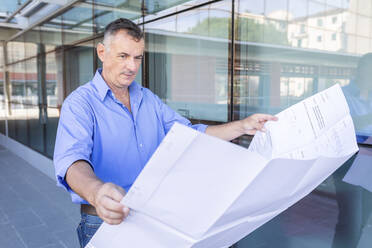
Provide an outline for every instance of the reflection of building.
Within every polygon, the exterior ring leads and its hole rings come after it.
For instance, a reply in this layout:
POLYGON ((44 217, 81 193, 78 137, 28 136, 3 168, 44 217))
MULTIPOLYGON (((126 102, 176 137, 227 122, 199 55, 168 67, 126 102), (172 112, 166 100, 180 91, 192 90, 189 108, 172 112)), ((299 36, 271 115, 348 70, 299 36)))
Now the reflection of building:
MULTIPOLYGON (((4 23, 9 14, 0 15, 0 39, 6 40, 7 60, 0 48, 0 132, 5 140, 15 140, 48 157, 52 157, 60 107, 65 97, 78 86, 90 80, 95 70, 100 64, 94 49, 97 43, 102 41, 102 30, 107 23, 119 17, 127 17, 140 24, 146 33, 146 47, 143 66, 136 80, 153 91, 179 113, 198 122, 214 124, 245 117, 255 112, 276 113, 306 97, 336 83, 346 85, 352 80, 357 62, 361 54, 370 51, 372 14, 370 1, 269 0, 173 1, 104 0, 80 1, 58 0, 61 8, 45 15, 43 21, 20 32, 16 23, 4 23), (318 6, 319 11, 306 7, 298 13, 289 7, 295 3, 301 3, 305 6, 312 4, 318 6), (333 6, 338 1, 341 5, 333 6), (236 9, 232 11, 233 2, 236 9)), ((270 247, 284 240, 277 237, 281 234, 295 243, 294 247, 313 246, 312 241, 304 240, 300 245, 291 235, 287 235, 288 229, 296 229, 298 223, 292 222, 287 229, 281 228, 273 233, 270 224, 261 228, 264 238, 251 237, 270 247)), ((332 195, 332 189, 327 181, 317 190, 332 195)), ((35 11, 53 1, 34 0, 35 11)), ((245 137, 235 142, 245 145, 249 144, 249 138, 245 137)), ((337 208, 321 205, 334 214, 337 208)), ((328 238, 324 243, 324 247, 330 247, 328 238)), ((309 228, 308 224, 301 223, 301 228, 309 228)), ((301 210, 296 216, 305 215, 301 210)))
POLYGON ((329 11, 315 14, 310 16, 293 19, 290 20, 288 26, 288 40, 293 47, 327 50, 328 51, 334 51, 347 52, 347 35, 345 32, 345 26, 349 19, 349 11, 346 9, 334 9, 329 11))

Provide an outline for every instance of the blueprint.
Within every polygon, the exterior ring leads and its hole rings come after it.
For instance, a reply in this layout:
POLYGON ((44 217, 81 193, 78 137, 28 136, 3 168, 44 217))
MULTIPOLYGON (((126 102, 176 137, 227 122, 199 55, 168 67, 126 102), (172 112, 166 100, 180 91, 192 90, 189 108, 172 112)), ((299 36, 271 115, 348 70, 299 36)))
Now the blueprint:
POLYGON ((340 87, 336 85, 302 101, 277 114, 279 121, 265 124, 266 132, 257 132, 248 149, 199 132, 177 123, 173 126, 121 202, 131 209, 130 215, 119 225, 103 224, 86 247, 91 248, 147 247, 158 248, 170 247, 187 248, 191 247, 216 248, 229 247, 307 195, 348 159, 358 150, 353 125, 347 104, 340 87))

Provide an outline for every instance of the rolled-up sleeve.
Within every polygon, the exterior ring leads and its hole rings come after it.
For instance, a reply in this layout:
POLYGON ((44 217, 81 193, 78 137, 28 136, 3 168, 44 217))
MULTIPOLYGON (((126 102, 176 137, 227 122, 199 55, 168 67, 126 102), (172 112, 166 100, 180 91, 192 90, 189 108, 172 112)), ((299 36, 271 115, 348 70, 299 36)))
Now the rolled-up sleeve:
POLYGON ((186 118, 182 116, 176 112, 167 105, 165 104, 155 95, 156 100, 160 109, 161 114, 164 127, 165 131, 165 133, 169 133, 168 132, 175 122, 188 126, 196 130, 204 133, 208 126, 204 124, 193 124, 186 118))
POLYGON ((94 117, 93 112, 86 100, 77 93, 73 93, 64 101, 61 111, 57 132, 54 154, 53 160, 55 168, 55 174, 57 181, 57 185, 63 187, 71 193, 71 189, 65 180, 65 176, 68 169, 73 163, 79 160, 84 160, 92 165, 90 160, 93 144, 93 135, 94 117))

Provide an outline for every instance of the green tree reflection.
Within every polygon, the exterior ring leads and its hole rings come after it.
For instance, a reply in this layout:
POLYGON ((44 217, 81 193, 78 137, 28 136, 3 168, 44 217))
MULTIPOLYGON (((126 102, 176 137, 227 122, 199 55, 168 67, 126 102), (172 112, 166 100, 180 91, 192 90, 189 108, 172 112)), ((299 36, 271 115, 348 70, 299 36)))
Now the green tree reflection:
MULTIPOLYGON (((285 22, 281 21, 267 20, 263 20, 260 22, 256 20, 243 17, 240 17, 235 20, 235 39, 241 41, 257 42, 266 43, 270 43, 280 45, 289 45, 287 34, 286 26, 285 22)), ((223 38, 227 39, 231 34, 231 18, 210 17, 203 20, 193 27, 188 29, 188 33, 204 36, 219 38, 223 38)))

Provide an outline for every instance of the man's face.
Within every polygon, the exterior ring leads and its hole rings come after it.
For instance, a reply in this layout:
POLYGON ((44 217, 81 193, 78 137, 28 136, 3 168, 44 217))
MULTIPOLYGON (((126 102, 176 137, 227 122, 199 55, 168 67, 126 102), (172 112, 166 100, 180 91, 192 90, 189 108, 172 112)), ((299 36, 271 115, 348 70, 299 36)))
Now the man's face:
POLYGON ((128 35, 126 30, 119 30, 116 34, 111 36, 109 40, 109 44, 99 44, 97 47, 97 53, 99 57, 103 64, 103 68, 102 75, 107 83, 112 87, 121 88, 126 88, 133 82, 140 67, 142 60, 144 49, 144 40, 142 39, 138 41, 134 40, 130 35, 128 35))

